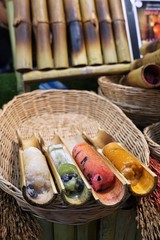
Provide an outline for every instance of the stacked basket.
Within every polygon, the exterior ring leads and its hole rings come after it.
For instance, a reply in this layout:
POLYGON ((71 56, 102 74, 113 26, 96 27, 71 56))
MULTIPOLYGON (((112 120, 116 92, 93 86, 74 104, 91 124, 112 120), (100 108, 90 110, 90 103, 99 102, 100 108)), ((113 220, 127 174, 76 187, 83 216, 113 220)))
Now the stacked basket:
POLYGON ((99 94, 103 96, 111 101, 123 110, 126 115, 139 127, 146 127, 146 126, 159 121, 160 117, 159 105, 160 101, 160 90, 158 89, 148 89, 129 86, 121 84, 123 81, 124 76, 120 75, 115 75, 117 76, 103 76, 98 79, 99 89, 99 94))

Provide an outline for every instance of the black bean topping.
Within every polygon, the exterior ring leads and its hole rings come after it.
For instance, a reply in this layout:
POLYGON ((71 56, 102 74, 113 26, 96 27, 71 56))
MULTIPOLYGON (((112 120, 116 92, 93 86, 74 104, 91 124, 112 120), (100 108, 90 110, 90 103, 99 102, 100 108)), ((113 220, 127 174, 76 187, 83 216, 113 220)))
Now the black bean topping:
POLYGON ((37 198, 38 194, 36 190, 35 190, 33 185, 32 184, 28 184, 30 185, 27 185, 27 193, 31 196, 29 197, 36 198, 37 198))
POLYGON ((62 181, 67 182, 69 181, 69 174, 65 174, 61 176, 62 181))
POLYGON ((84 158, 81 162, 81 165, 83 165, 83 167, 88 159, 87 156, 85 157, 84 158))
POLYGON ((101 176, 100 175, 97 177, 97 181, 101 181, 101 176))
POLYGON ((82 191, 84 187, 84 183, 82 179, 78 178, 77 179, 76 181, 77 185, 77 191, 80 192, 82 191))
POLYGON ((75 154, 75 158, 77 158, 78 154, 82 151, 78 151, 76 155, 75 154))

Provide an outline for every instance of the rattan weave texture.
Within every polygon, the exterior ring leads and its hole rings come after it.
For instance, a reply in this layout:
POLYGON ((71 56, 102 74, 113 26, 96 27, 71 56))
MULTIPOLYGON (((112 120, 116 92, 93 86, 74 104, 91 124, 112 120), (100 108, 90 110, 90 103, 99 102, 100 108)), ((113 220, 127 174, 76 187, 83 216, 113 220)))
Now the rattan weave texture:
POLYGON ((148 143, 150 150, 151 154, 155 159, 160 161, 160 122, 159 122, 152 124, 144 128, 143 133, 144 131, 144 135, 148 143))
POLYGON ((96 134, 98 129, 102 128, 112 135, 115 139, 123 144, 144 163, 148 165, 149 161, 149 149, 143 134, 126 116, 119 108, 110 101, 92 92, 87 91, 69 90, 49 90, 43 91, 39 90, 28 93, 24 93, 16 97, 6 105, 0 117, 0 155, 1 159, 0 164, 0 187, 6 192, 14 197, 22 208, 33 213, 36 216, 55 222, 69 224, 82 224, 105 216, 111 213, 120 206, 112 207, 105 207, 101 205, 93 199, 92 199, 84 205, 80 207, 71 207, 64 203, 60 195, 55 200, 53 203, 44 208, 36 207, 29 204, 24 200, 20 187, 20 177, 18 159, 18 152, 19 146, 16 131, 19 128, 24 137, 33 132, 37 135, 40 131, 47 145, 56 132, 62 136, 68 134, 72 136, 76 134, 76 130, 84 131, 92 137, 96 134))
POLYGON ((128 86, 121 84, 120 83, 123 76, 117 76, 104 76, 99 78, 98 81, 99 86, 100 90, 99 93, 111 101, 123 110, 128 117, 138 126, 145 127, 150 124, 158 122, 160 118, 159 103, 160 105, 160 90, 156 89, 145 89, 134 87, 128 86))

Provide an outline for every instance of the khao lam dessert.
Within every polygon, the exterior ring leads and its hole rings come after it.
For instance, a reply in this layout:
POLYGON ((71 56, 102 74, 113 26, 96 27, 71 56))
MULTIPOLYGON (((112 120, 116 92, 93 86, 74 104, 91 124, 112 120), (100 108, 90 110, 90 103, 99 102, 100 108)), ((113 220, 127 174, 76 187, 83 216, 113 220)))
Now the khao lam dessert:
POLYGON ((134 194, 144 196, 142 195, 147 195, 152 192, 156 184, 157 178, 157 177, 148 167, 143 164, 130 152, 120 144, 116 142, 111 142, 104 146, 102 151, 104 155, 115 167, 130 183, 131 185, 131 190, 134 194))
POLYGON ((53 140, 53 144, 49 146, 48 151, 48 157, 49 163, 51 168, 60 192, 64 200, 68 203, 72 205, 79 205, 83 204, 87 201, 88 201, 91 195, 91 191, 88 184, 87 186, 83 174, 81 174, 81 173, 72 157, 67 150, 65 146, 58 135, 53 140))
POLYGON ((34 134, 30 137, 25 139, 20 139, 19 137, 21 146, 19 153, 20 163, 21 176, 22 182, 22 191, 25 198, 28 201, 32 204, 38 205, 42 205, 49 204, 53 199, 57 193, 56 188, 53 181, 46 159, 40 148, 40 144, 34 134))
POLYGON ((106 145, 103 149, 103 153, 123 175, 124 177, 125 175, 126 179, 130 181, 133 185, 136 184, 139 179, 142 175, 143 171, 143 167, 142 166, 135 156, 131 154, 131 153, 127 151, 117 143, 115 143, 113 142, 106 145))
POLYGON ((113 185, 115 181, 115 177, 114 173, 110 170, 106 163, 100 155, 96 151, 91 145, 86 142, 82 142, 82 143, 77 144, 73 149, 72 153, 73 157, 84 175, 94 190, 97 192, 105 190, 113 185))

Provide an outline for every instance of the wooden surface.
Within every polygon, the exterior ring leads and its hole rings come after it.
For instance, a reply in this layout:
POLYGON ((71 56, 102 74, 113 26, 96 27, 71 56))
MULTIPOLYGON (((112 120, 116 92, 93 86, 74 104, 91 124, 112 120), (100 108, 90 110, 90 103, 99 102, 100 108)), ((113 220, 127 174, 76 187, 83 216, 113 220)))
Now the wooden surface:
POLYGON ((136 222, 135 217, 136 217, 136 213, 134 208, 130 208, 132 209, 120 209, 116 211, 112 214, 105 217, 99 220, 77 226, 68 225, 53 223, 41 220, 40 223, 42 226, 43 232, 42 230, 42 235, 40 240, 141 240, 141 236, 139 231, 136 226, 136 222))

